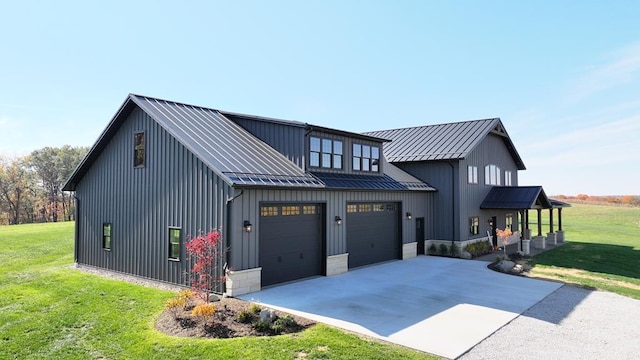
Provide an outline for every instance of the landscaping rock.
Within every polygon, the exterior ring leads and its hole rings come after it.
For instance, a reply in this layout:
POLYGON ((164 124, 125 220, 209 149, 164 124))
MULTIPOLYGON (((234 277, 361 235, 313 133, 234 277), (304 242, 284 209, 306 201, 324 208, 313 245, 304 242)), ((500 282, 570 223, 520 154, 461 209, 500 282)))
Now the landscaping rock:
POLYGON ((523 265, 519 264, 517 264, 511 269, 510 273, 515 274, 521 274, 524 270, 524 269, 523 265))
POLYGON ((515 264, 514 262, 506 260, 502 260, 496 264, 496 268, 500 271, 505 273, 509 272, 514 268, 515 264))
POLYGON ((460 256, 463 259, 471 259, 472 257, 472 255, 468 252, 467 251, 463 251, 460 256))
POLYGON ((261 321, 265 321, 269 323, 271 323, 275 320, 277 316, 274 310, 272 309, 262 309, 260 313, 260 319, 261 321))

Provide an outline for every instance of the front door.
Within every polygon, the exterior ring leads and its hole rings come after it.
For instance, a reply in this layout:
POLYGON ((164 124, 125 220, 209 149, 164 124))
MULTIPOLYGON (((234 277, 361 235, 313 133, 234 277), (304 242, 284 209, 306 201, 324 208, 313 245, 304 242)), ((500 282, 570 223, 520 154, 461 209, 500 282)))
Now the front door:
POLYGON ((424 218, 422 217, 418 218, 416 218, 416 231, 417 251, 417 255, 425 255, 425 239, 424 218))

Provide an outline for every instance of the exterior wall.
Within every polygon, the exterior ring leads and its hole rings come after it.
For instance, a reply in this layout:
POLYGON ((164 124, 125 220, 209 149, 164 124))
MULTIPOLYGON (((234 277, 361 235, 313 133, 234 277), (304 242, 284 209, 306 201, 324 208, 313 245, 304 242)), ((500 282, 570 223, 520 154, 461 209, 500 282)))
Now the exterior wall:
POLYGON ((77 262, 166 282, 188 285, 184 275, 188 268, 184 244, 190 235, 220 227, 226 222, 225 207, 231 188, 141 110, 135 108, 78 185, 76 193, 80 205, 77 262), (182 228, 181 261, 168 261, 168 230, 169 226, 182 228), (133 163, 134 132, 145 131, 146 159, 144 168, 134 168, 133 163), (112 223, 112 247, 110 251, 102 249, 102 223, 112 223))
POLYGON ((432 228, 426 227, 430 232, 425 234, 428 239, 450 240, 459 239, 459 217, 452 212, 455 210, 457 215, 457 196, 459 184, 457 180, 459 171, 457 162, 433 161, 435 162, 418 162, 396 163, 394 164, 403 170, 435 187, 438 191, 433 194, 433 207, 428 207, 433 214, 428 214, 426 220, 433 221, 432 228), (454 232, 454 228, 458 231, 454 232))
POLYGON ((480 205, 493 186, 485 184, 485 166, 492 164, 501 168, 501 185, 504 186, 505 171, 512 171, 512 186, 518 186, 517 166, 507 148, 502 137, 490 133, 467 157, 459 162, 460 172, 459 182, 460 194, 460 240, 465 240, 486 237, 488 230, 492 230, 488 223, 492 216, 497 216, 497 228, 505 229, 506 214, 513 214, 513 230, 519 230, 518 223, 518 211, 514 210, 494 209, 480 209, 480 205), (469 217, 479 216, 480 231, 478 235, 470 235, 468 225, 469 217), (478 166, 478 184, 468 184, 468 165, 478 166))
POLYGON ((304 127, 290 125, 273 122, 255 120, 255 119, 232 116, 226 116, 258 138, 266 143, 285 156, 290 160, 301 168, 304 168, 306 159, 305 152, 305 142, 306 140, 304 127))
POLYGON ((433 208, 433 193, 416 192, 380 191, 344 191, 322 190, 281 190, 259 189, 244 189, 243 193, 234 200, 230 228, 231 239, 230 244, 231 252, 230 267, 234 270, 239 270, 255 268, 260 266, 259 262, 260 204, 265 202, 286 203, 324 203, 325 213, 326 245, 326 257, 347 253, 346 226, 346 206, 348 202, 401 202, 400 212, 401 216, 400 224, 402 231, 402 244, 412 243, 416 241, 415 220, 407 220, 403 215, 407 212, 411 212, 413 219, 420 217, 425 217, 426 236, 430 236, 429 232, 433 225, 432 219, 426 211, 433 208), (243 220, 249 220, 254 226, 253 230, 248 233, 242 230, 243 220), (343 220, 342 225, 337 225, 334 220, 334 216, 340 216, 343 220))

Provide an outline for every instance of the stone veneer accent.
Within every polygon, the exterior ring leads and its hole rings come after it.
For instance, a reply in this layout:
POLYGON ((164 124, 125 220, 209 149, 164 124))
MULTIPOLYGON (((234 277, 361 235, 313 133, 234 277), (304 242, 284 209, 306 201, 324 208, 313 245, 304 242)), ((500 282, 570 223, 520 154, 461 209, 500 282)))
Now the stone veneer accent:
POLYGON ((561 243, 565 241, 565 235, 564 231, 558 231, 556 232, 557 240, 560 244, 561 243))
POLYGON ((417 242, 415 242, 411 243, 403 244, 402 249, 402 259, 404 260, 412 258, 417 256, 417 242))
POLYGON ((227 271, 226 278, 226 294, 230 296, 236 296, 254 292, 260 291, 261 287, 261 267, 251 269, 235 271, 231 270, 227 271))
POLYGON ((348 272, 348 252, 343 254, 334 255, 330 256, 327 256, 326 265, 326 275, 331 276, 340 274, 348 272))
POLYGON ((557 238, 556 233, 547 233, 547 243, 550 245, 557 245, 557 238))
POLYGON ((545 249, 546 247, 546 240, 544 236, 535 236, 533 239, 535 249, 545 249))

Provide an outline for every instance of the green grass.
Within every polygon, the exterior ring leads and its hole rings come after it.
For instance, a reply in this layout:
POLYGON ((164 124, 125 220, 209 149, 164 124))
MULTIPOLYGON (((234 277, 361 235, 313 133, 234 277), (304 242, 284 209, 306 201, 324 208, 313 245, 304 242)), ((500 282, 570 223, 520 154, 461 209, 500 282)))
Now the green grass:
MULTIPOLYGON (((530 273, 534 276, 564 281, 640 299, 640 208, 584 204, 572 204, 572 207, 563 209, 563 228, 567 244, 534 257, 534 267, 530 273)), ((548 224, 544 224, 545 217, 543 216, 543 229, 548 230, 548 224)), ((535 219, 533 211, 529 219, 535 219)), ((557 228, 557 213, 555 219, 557 228)), ((532 230, 537 226, 531 225, 532 230)))
POLYGON ((256 338, 217 339, 196 339, 169 337, 154 330, 154 321, 163 309, 163 302, 175 294, 168 292, 103 278, 73 269, 73 223, 55 223, 30 225, 0 226, 0 359, 88 359, 92 358, 111 359, 293 359, 437 359, 437 357, 345 333, 339 330, 319 324, 298 334, 256 338))

